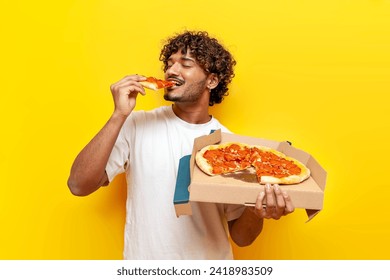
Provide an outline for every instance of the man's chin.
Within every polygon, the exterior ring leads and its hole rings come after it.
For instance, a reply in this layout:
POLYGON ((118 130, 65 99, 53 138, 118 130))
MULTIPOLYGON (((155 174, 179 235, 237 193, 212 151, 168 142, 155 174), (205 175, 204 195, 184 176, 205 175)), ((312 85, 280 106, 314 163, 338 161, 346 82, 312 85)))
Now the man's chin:
POLYGON ((164 99, 167 101, 171 101, 173 102, 180 101, 180 97, 174 96, 168 92, 165 92, 164 95, 164 99))

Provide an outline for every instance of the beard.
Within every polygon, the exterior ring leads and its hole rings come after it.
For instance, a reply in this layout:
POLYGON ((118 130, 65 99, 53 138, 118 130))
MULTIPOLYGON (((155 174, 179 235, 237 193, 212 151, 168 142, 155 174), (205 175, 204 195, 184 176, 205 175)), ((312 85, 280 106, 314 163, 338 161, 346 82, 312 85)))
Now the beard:
POLYGON ((190 103, 198 101, 203 94, 206 88, 206 79, 201 80, 201 81, 194 83, 178 87, 178 88, 170 90, 171 89, 165 89, 164 98, 164 99, 168 101, 177 102, 190 103))

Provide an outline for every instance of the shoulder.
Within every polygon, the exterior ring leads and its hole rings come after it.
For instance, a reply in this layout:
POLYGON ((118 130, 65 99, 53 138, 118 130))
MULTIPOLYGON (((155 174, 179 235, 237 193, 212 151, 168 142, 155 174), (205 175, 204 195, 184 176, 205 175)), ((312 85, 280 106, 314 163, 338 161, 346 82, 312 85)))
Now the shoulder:
POLYGON ((213 116, 212 123, 213 121, 213 126, 217 129, 221 129, 222 132, 229 133, 233 133, 230 130, 217 119, 214 117, 213 116))

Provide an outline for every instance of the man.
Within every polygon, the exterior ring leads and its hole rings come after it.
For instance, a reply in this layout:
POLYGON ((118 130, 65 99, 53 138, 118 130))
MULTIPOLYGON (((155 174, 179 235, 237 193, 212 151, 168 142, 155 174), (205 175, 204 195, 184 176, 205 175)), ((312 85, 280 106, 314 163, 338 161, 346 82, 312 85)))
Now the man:
POLYGON ((138 94, 145 95, 145 91, 139 82, 144 81, 146 77, 139 75, 127 76, 111 86, 115 109, 109 120, 102 129, 80 153, 73 164, 68 182, 69 188, 74 195, 82 196, 87 195, 108 184, 117 174, 125 172, 128 186, 127 196, 124 259, 232 259, 232 253, 228 236, 241 247, 251 244, 261 232, 264 218, 278 219, 282 216, 293 212, 294 208, 288 195, 280 190, 278 186, 266 185, 266 191, 259 194, 255 207, 249 207, 208 203, 192 203, 193 215, 177 218, 174 211, 173 198, 178 166, 180 158, 191 153, 194 137, 209 134, 212 129, 228 130, 209 114, 209 106, 221 102, 228 90, 228 85, 234 76, 233 67, 236 63, 231 54, 205 32, 185 32, 168 40, 161 52, 160 59, 164 64, 165 79, 173 81, 177 84, 165 90, 164 99, 174 102, 172 106, 164 106, 147 112, 134 110, 138 94))

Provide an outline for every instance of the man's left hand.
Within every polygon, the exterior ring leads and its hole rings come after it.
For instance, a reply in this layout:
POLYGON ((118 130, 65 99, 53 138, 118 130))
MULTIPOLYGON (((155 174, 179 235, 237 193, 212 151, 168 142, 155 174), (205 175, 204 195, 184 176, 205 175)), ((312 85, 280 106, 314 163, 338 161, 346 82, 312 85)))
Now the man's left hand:
POLYGON ((278 184, 271 185, 268 182, 265 186, 265 190, 260 193, 256 201, 255 207, 251 207, 251 211, 252 211, 260 218, 273 219, 277 220, 284 216, 294 212, 295 209, 290 197, 286 192, 281 190, 278 184))

